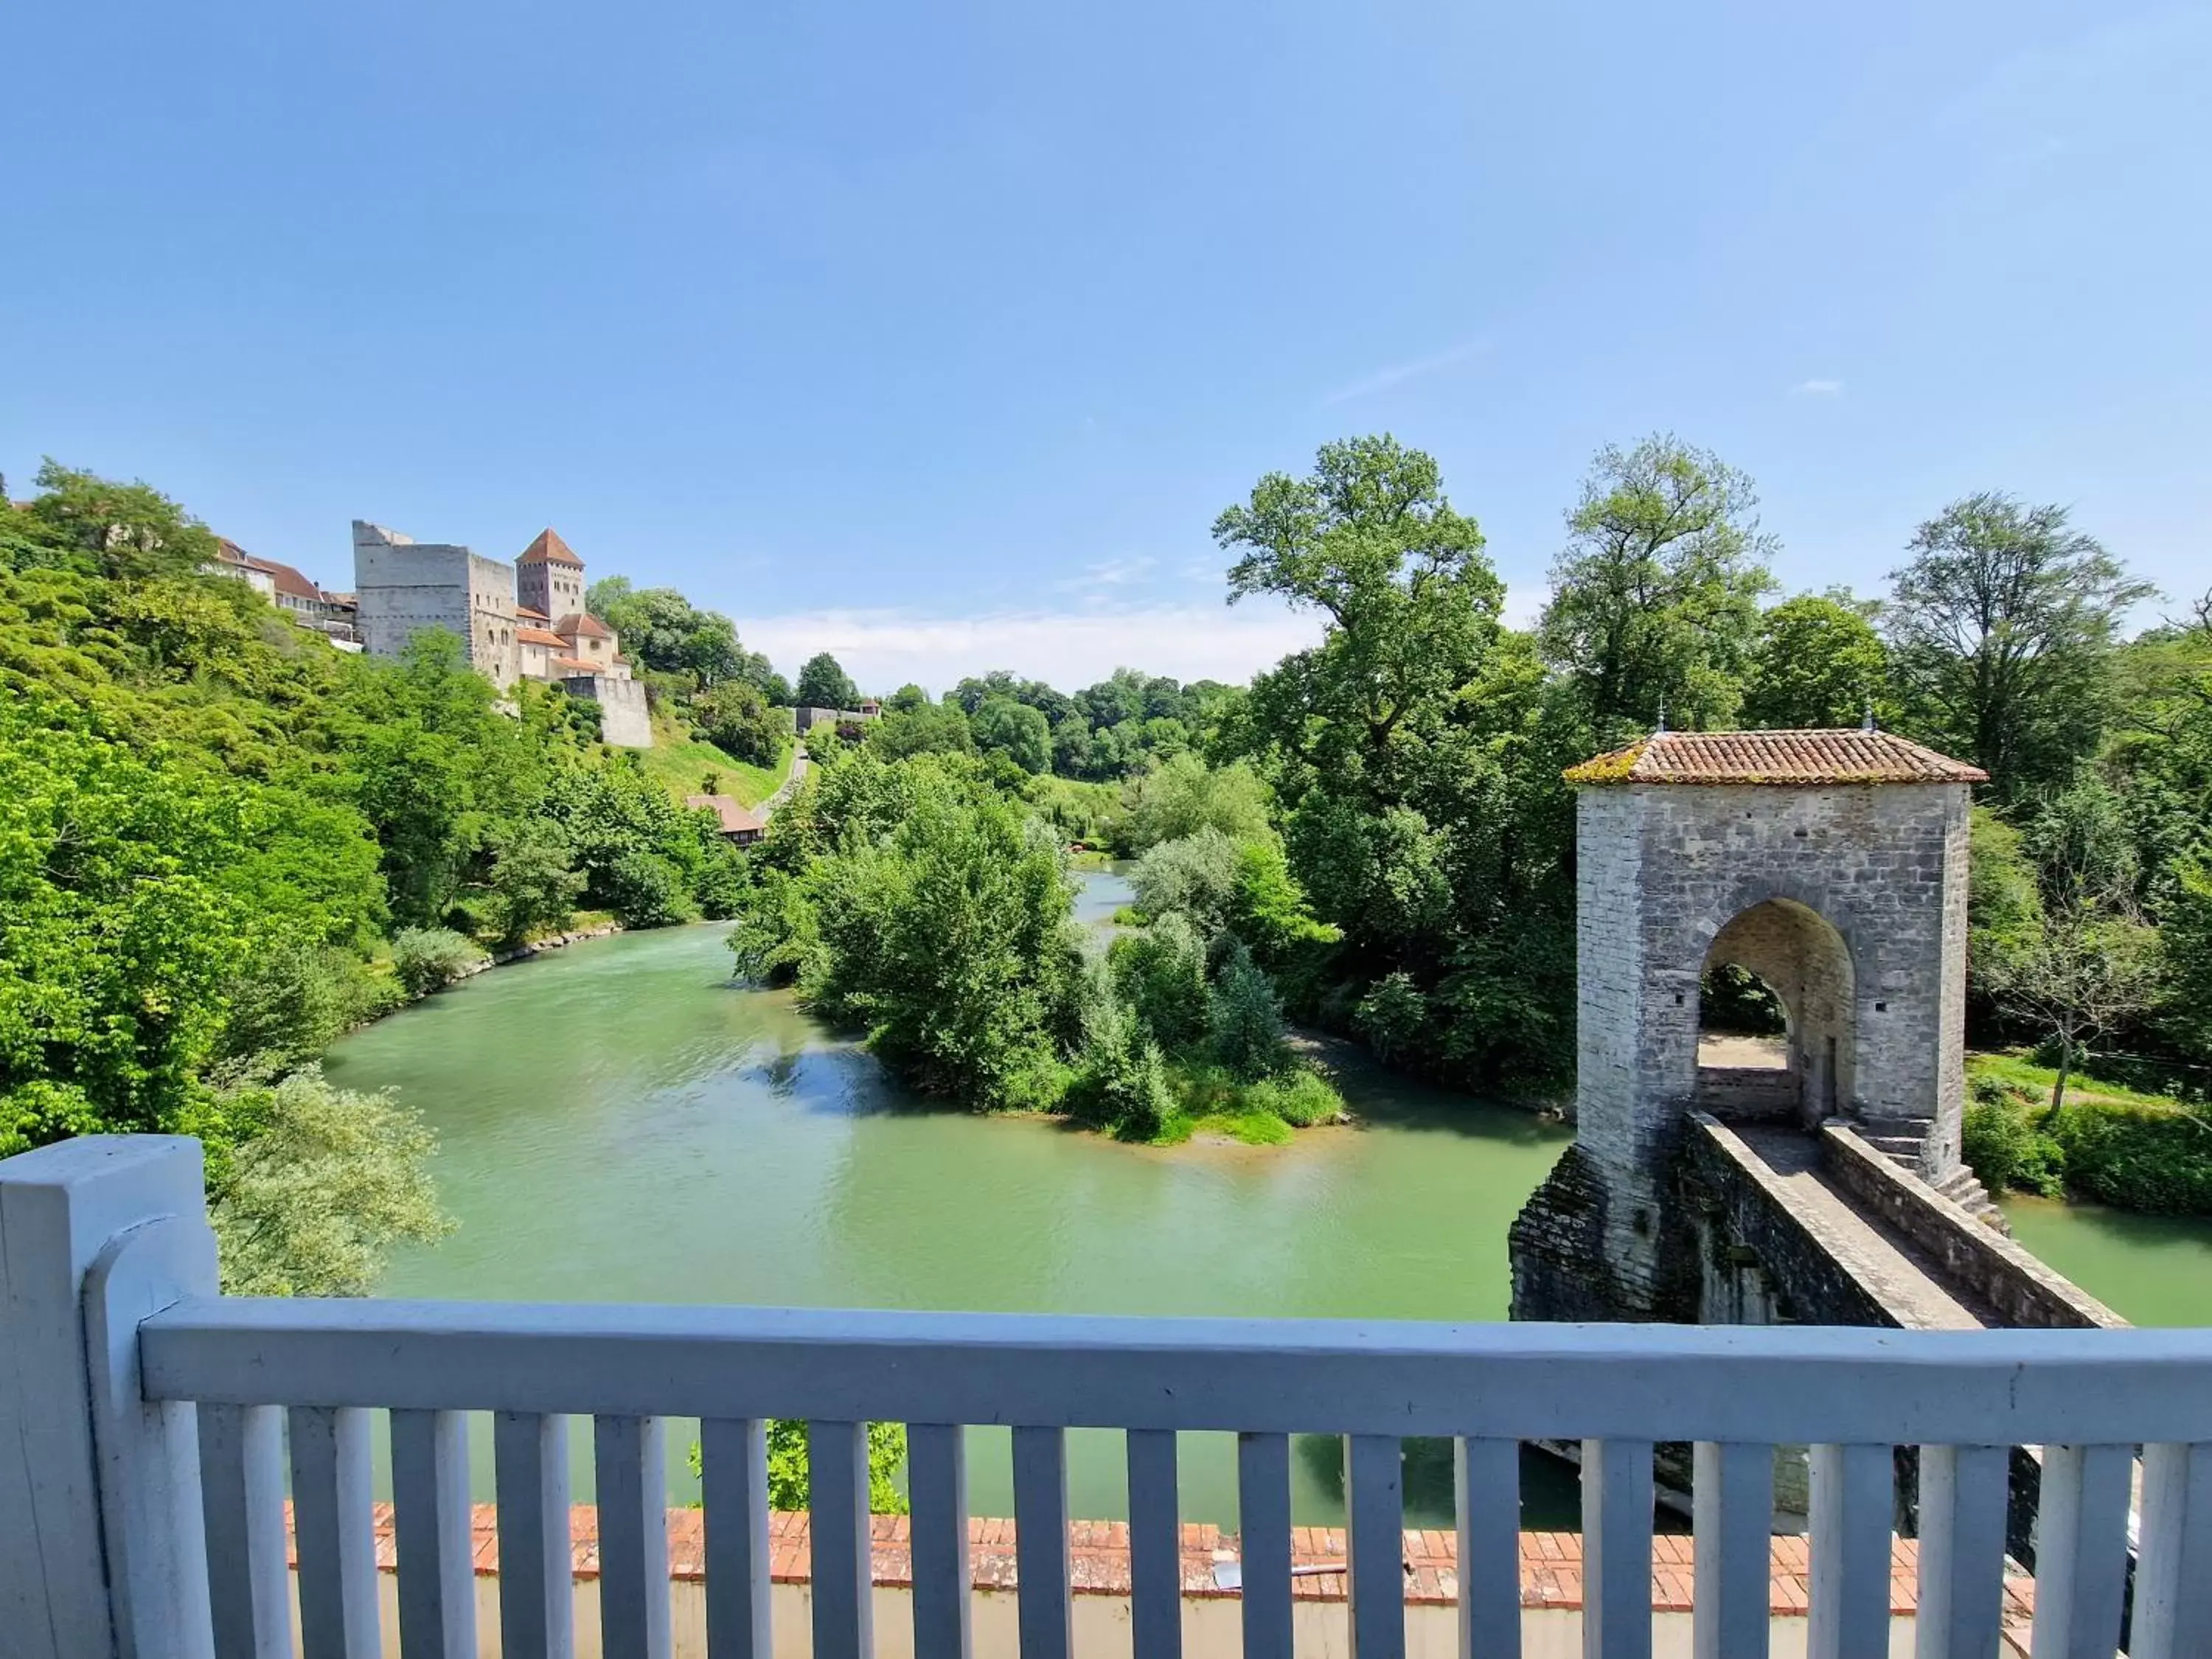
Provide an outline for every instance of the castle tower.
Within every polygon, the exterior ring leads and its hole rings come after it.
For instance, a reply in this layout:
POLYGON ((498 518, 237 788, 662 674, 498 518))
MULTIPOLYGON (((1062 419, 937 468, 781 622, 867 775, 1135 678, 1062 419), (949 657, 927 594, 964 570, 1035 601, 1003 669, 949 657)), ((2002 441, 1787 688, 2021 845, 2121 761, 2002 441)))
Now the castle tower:
POLYGON ((1692 1109, 1814 1124, 1840 1115, 1885 1146, 1912 1152, 1920 1174, 1938 1182, 1959 1167, 1962 1114, 1970 787, 1986 775, 1887 732, 1853 730, 1660 733, 1567 771, 1577 796, 1577 1062, 1576 1142, 1516 1222, 1513 1238, 1516 1318, 1680 1318, 1669 1250, 1669 1161, 1692 1109), (1705 972, 1726 963, 1748 969, 1777 994, 1788 1023, 1783 1064, 1763 1076, 1699 1062, 1699 998, 1705 972))
POLYGON ((514 566, 477 555, 462 544, 418 543, 404 534, 363 520, 352 521, 357 629, 367 653, 380 656, 398 655, 416 633, 441 627, 459 637, 467 660, 503 690, 520 674, 520 648, 516 642, 516 584, 514 566))
POLYGON ((553 528, 544 529, 516 562, 517 599, 521 605, 532 608, 553 620, 585 611, 583 563, 553 528))

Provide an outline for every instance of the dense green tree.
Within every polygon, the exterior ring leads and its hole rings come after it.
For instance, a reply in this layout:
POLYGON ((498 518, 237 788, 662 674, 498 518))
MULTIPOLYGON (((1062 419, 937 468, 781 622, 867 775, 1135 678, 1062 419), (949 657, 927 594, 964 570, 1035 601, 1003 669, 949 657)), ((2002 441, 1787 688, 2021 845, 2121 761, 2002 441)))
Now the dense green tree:
POLYGON ((492 839, 493 862, 489 879, 494 927, 501 943, 518 944, 541 932, 556 932, 567 927, 586 884, 586 876, 574 867, 574 853, 565 836, 550 821, 534 816, 504 827, 492 839))
POLYGON ((2114 714, 2114 648, 2125 613, 2150 592, 2093 538, 2072 528, 2065 507, 2028 506, 2008 495, 1988 492, 1960 500, 1920 527, 1910 544, 1910 560, 1893 575, 1893 592, 1884 616, 1907 717, 1929 742, 1989 771, 1996 797, 2011 802, 2070 781, 2076 767, 2096 749, 2114 714))
POLYGON ((969 720, 956 704, 932 704, 926 702, 918 706, 890 708, 868 728, 866 742, 873 751, 886 759, 896 759, 925 752, 972 753, 976 746, 969 720))
POLYGON ((693 685, 704 690, 741 679, 768 696, 777 678, 765 657, 743 649, 732 620, 720 612, 696 608, 679 590, 665 587, 635 589, 625 577, 613 576, 592 583, 586 594, 587 607, 617 632, 625 653, 653 672, 683 675, 693 685))
POLYGON ((807 859, 791 877, 776 871, 756 890, 732 941, 742 967, 756 974, 796 970, 802 997, 829 1017, 862 1027, 885 1062, 919 1088, 985 1108, 1054 1104, 1063 1085, 1060 1054, 1076 1041, 1082 973, 1080 945, 1069 918, 1071 895, 1056 845, 969 760, 932 754, 888 765, 863 750, 837 757, 802 793, 807 820, 768 854, 788 859, 810 842, 832 855, 807 859))
POLYGON ((885 712, 908 713, 933 706, 928 694, 923 687, 912 682, 900 686, 884 702, 885 712))
POLYGON ((1742 723, 1754 728, 1807 729, 1856 725, 1869 715, 1887 724, 1892 715, 1887 692, 1887 651, 1868 612, 1844 592, 1794 597, 1769 609, 1759 617, 1741 709, 1742 723))
POLYGON ((1132 781, 1128 790, 1129 811, 1125 838, 1127 851, 1139 854, 1162 842, 1180 840, 1210 826, 1234 842, 1247 842, 1269 834, 1269 806, 1266 786, 1249 765, 1240 763, 1218 768, 1210 767, 1195 754, 1183 752, 1132 781))
POLYGON ((1774 540, 1759 531, 1752 481, 1711 453, 1659 434, 1626 450, 1610 446, 1598 453, 1577 505, 1568 515, 1569 543, 1551 568, 1552 594, 1538 628, 1547 658, 1577 690, 1596 741, 1607 745, 1651 729, 1663 716, 1678 727, 1722 726, 1735 718, 1759 620, 1759 600, 1772 584, 1767 566, 1774 540))
POLYGON ((794 693, 798 706, 842 710, 855 708, 861 694, 834 656, 825 651, 809 659, 802 666, 794 693))
POLYGON ((781 755, 791 731, 791 715, 772 710, 758 687, 744 680, 729 679, 700 693, 692 703, 693 727, 696 733, 733 757, 759 766, 773 765, 781 755))
MULTIPOLYGON (((1323 646, 1288 659, 1275 674, 1277 701, 1305 702, 1322 739, 1334 738, 1340 762, 1377 763, 1410 710, 1466 679, 1493 641, 1504 593, 1474 521, 1452 509, 1432 459, 1385 435, 1326 444, 1306 478, 1270 473, 1255 487, 1249 503, 1224 510, 1212 526, 1217 544, 1238 554, 1229 572, 1230 602, 1263 593, 1323 615, 1330 626, 1323 646)), ((1300 758, 1322 761, 1311 742, 1301 746, 1300 758)))
POLYGON ((61 465, 49 457, 35 475, 40 494, 10 515, 3 551, 16 568, 52 563, 112 578, 133 579, 189 575, 216 559, 216 539, 205 526, 143 482, 125 484, 61 465))
POLYGON ((983 752, 1004 754, 1028 774, 1040 774, 1049 769, 1052 756, 1051 732, 1045 715, 1033 707, 1007 698, 994 696, 981 703, 969 721, 976 746, 983 752))

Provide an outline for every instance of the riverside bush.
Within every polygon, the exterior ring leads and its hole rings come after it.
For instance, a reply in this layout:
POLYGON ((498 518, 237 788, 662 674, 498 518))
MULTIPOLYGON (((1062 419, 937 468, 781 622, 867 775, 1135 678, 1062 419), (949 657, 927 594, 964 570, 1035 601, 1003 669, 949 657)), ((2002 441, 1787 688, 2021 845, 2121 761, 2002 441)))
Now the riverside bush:
POLYGON ((1294 1127, 1304 1127, 1334 1121, 1344 1110, 1344 1101, 1337 1091, 1319 1073, 1302 1066, 1281 1075, 1265 1079, 1246 1088, 1243 1097, 1248 1107, 1270 1112, 1294 1127))
POLYGON ((413 997, 425 996, 444 988, 467 972, 484 954, 472 942, 453 930, 440 927, 404 928, 392 940, 394 970, 400 982, 413 997))

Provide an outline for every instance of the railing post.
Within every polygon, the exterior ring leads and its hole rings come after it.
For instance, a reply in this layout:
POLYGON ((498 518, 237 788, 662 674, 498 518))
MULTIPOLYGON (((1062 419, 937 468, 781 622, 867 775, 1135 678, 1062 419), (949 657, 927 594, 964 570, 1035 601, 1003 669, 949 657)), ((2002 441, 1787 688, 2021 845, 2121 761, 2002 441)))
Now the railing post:
POLYGON ((137 1323, 185 1297, 216 1291, 214 1245, 205 1218, 201 1149, 195 1139, 163 1136, 94 1136, 67 1141, 0 1161, 0 1626, 8 1653, 28 1659, 199 1659, 212 1650, 194 1422, 190 1407, 143 1402, 138 1386, 137 1323))

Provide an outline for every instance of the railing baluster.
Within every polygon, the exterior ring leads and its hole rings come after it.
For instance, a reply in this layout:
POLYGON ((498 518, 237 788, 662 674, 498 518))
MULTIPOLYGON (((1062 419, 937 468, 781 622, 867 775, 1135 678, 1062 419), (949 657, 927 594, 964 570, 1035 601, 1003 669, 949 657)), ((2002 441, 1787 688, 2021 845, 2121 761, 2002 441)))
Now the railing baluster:
POLYGON ((866 1423, 815 1420, 809 1425, 813 1659, 868 1659, 873 1650, 872 1559, 866 1423))
POLYGON ((969 1659, 972 1650, 970 1612, 972 1578, 969 1564, 968 1494, 963 1428, 958 1425, 915 1424, 908 1431, 915 1649, 919 1659, 969 1659))
POLYGON ((372 1498, 369 1413, 359 1408, 293 1407, 289 1420, 301 1637, 305 1659, 382 1659, 372 1498))
POLYGON ((1173 1431, 1132 1430, 1126 1434, 1129 1509, 1133 1651, 1147 1659, 1179 1659, 1182 1653, 1182 1603, 1181 1529, 1176 1468, 1176 1439, 1173 1431))
POLYGON ((476 1659, 474 1581, 466 1419, 459 1412, 394 1410, 391 1414, 391 1449, 400 1644, 404 1659, 476 1659))
POLYGON ((1292 1645, 1291 1543, 1288 1435, 1279 1433, 1243 1432, 1238 1437, 1238 1484, 1243 1659, 1291 1659, 1292 1645))
POLYGON ((1919 1465, 1919 1589, 1916 1622, 1917 1654, 1923 1659, 1995 1659, 2002 1628, 2009 1447, 1933 1445, 1921 1448, 1919 1465))
POLYGON ((1402 1447, 1397 1437, 1357 1435, 1346 1437, 1345 1449, 1351 1650, 1355 1659, 1402 1659, 1406 1646, 1402 1447))
POLYGON ((766 1419, 708 1419, 700 1425, 706 1571, 705 1593, 708 1644, 714 1659, 771 1659, 769 1517, 767 1477, 766 1419))
POLYGON ((1696 1659, 1763 1659, 1769 1651, 1771 1536, 1773 1518, 1773 1449, 1766 1444, 1700 1442, 1693 1449, 1692 1493, 1694 1544, 1693 1652, 1696 1659))
POLYGON ((1810 1449, 1810 1601, 1807 1634, 1810 1659, 1887 1659, 1889 1650, 1890 1580, 1894 1461, 1889 1446, 1816 1444, 1810 1449))
POLYGON ((1653 1503, 1653 1443, 1640 1440, 1584 1440, 1581 1476, 1584 1559, 1583 1585, 1584 1653, 1590 1659, 1651 1659, 1653 1626, 1651 1601, 1653 1503))
POLYGON ((291 1659, 293 1650, 283 1507, 284 1486, 282 1407, 206 1405, 197 1409, 214 1644, 222 1659, 291 1659))
POLYGON ((2119 1643, 2126 1595, 2128 1515, 2135 1459, 2131 1446, 2051 1446, 2044 1449, 2036 1536, 2035 1607, 2032 1643, 2034 1659, 2111 1659, 2119 1643))
POLYGON ((2147 1444, 2143 1452, 2141 1548, 2136 1590, 2131 1659, 2197 1659, 2212 1651, 2212 1442, 2147 1444))
POLYGON ((1019 1646, 1022 1659, 1068 1659, 1073 1641, 1065 1433, 1056 1427, 1016 1426, 1012 1433, 1016 1534, 1019 1646))
POLYGON ((666 1525, 665 1424, 659 1417, 601 1416, 594 1421, 594 1460, 598 1503, 601 1639, 604 1659, 671 1659, 672 1643, 666 1525))
POLYGON ((501 1653, 569 1659, 574 1650, 574 1547, 571 1526, 568 1419, 559 1415, 499 1413, 493 1418, 501 1653))
POLYGON ((1459 1659, 1521 1659, 1522 1618, 1519 1552, 1520 1493, 1520 1444, 1514 1440, 1462 1437, 1455 1448, 1459 1659))

